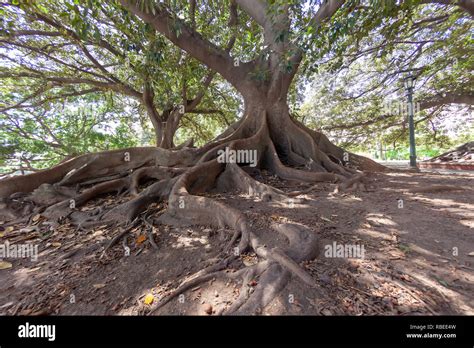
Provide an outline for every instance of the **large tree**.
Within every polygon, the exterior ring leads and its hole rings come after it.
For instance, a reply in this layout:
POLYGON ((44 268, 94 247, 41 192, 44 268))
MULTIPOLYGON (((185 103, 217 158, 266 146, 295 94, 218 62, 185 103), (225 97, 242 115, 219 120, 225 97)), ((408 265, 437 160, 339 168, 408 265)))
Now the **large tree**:
MULTIPOLYGON (((84 227, 99 223, 133 221, 153 202, 168 200, 167 211, 159 220, 170 224, 186 222, 227 227, 234 231, 218 262, 199 272, 196 277, 180 286, 165 302, 201 281, 219 276, 242 277, 247 280, 260 276, 254 292, 242 291, 240 297, 226 312, 252 313, 269 303, 293 275, 313 287, 314 281, 298 263, 314 257, 317 252, 315 234, 300 225, 286 224, 271 226, 288 238, 289 244, 281 249, 270 241, 262 241, 243 213, 202 194, 212 189, 222 190, 237 189, 265 201, 278 201, 285 203, 302 192, 286 193, 256 180, 251 175, 263 168, 282 179, 311 183, 339 181, 341 190, 363 188, 363 174, 358 170, 384 170, 371 160, 347 152, 331 143, 325 136, 306 127, 291 116, 287 98, 301 63, 305 65, 330 48, 317 45, 320 34, 327 35, 329 44, 347 35, 359 25, 383 25, 383 19, 409 11, 413 2, 376 2, 335 0, 302 2, 285 0, 177 1, 119 0, 114 11, 129 11, 136 21, 148 24, 160 35, 230 83, 242 96, 245 110, 243 117, 212 141, 200 148, 184 148, 172 151, 159 148, 131 148, 81 156, 46 171, 8 179, 0 183, 0 196, 5 198, 7 207, 12 194, 17 204, 22 195, 14 192, 21 191, 26 195, 39 186, 25 203, 39 202, 48 206, 42 213, 47 218, 58 221, 67 218, 84 227), (130 193, 130 200, 94 217, 77 210, 82 204, 100 194, 126 190, 130 193), (259 257, 259 263, 230 274, 220 271, 240 253, 250 250, 259 257), (223 149, 257 153, 257 162, 225 160, 219 155, 223 149), (139 181, 147 178, 155 181, 140 192, 139 181), (70 188, 79 188, 84 181, 91 185, 74 192, 70 188)), ((96 6, 94 1, 86 1, 91 6, 96 6)), ((39 209, 33 204, 30 209, 39 209)))

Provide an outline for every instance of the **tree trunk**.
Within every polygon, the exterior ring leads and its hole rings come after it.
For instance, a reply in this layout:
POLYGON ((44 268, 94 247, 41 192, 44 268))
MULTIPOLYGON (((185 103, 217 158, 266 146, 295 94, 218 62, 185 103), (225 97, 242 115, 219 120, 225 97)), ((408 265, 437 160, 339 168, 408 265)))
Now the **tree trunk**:
POLYGON ((163 124, 163 131, 162 138, 159 146, 165 149, 170 149, 175 147, 174 142, 174 137, 179 125, 181 119, 182 113, 180 113, 180 110, 175 108, 169 114, 167 120, 163 124))

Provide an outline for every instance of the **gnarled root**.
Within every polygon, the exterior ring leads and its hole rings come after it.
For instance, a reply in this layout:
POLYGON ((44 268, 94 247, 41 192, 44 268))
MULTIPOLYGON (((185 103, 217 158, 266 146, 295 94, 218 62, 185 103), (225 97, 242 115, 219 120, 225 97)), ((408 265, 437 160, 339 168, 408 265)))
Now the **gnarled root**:
MULTIPOLYGON (((155 312, 178 295, 203 282, 221 276, 243 280, 239 297, 229 308, 222 310, 217 314, 254 313, 263 310, 286 285, 293 276, 309 286, 316 287, 314 279, 300 266, 301 262, 318 257, 319 247, 316 232, 302 225, 292 224, 272 225, 272 229, 286 237, 287 242, 282 245, 268 245, 262 241, 262 236, 242 212, 222 202, 203 195, 208 192, 237 190, 264 202, 283 201, 311 190, 314 186, 306 190, 286 193, 263 182, 263 177, 256 181, 249 173, 265 169, 282 179, 314 184, 322 182, 338 183, 340 190, 364 189, 365 175, 343 162, 345 151, 331 144, 322 134, 310 130, 293 120, 278 126, 269 124, 264 110, 264 117, 252 118, 249 110, 245 117, 213 142, 199 149, 185 148, 178 150, 168 150, 149 148, 119 150, 77 157, 49 170, 0 182, 0 197, 8 197, 16 191, 30 192, 42 184, 49 184, 55 193, 50 198, 32 200, 33 204, 48 206, 42 215, 53 221, 62 221, 68 217, 82 225, 98 223, 103 224, 121 224, 125 226, 106 248, 110 248, 126 234, 150 204, 168 200, 166 212, 160 217, 160 221, 187 221, 191 224, 211 225, 232 230, 232 237, 216 257, 222 260, 198 272, 184 282, 151 312, 155 312), (105 211, 100 210, 91 216, 77 209, 99 195, 114 193, 129 196, 129 200, 105 211), (258 155, 255 163, 227 163, 219 157, 219 150, 225 149, 232 151, 255 151, 258 155), (226 267, 246 252, 254 252, 258 259, 258 264, 229 272, 226 267), (148 187, 139 192, 139 184, 145 181, 153 181, 148 187), (276 130, 283 127, 288 134, 275 134, 276 130), (94 184, 81 192, 80 186, 94 184), (13 188, 6 188, 11 182, 13 188)), ((143 218, 148 228, 153 229, 146 214, 143 218)), ((354 157, 360 163, 365 161, 354 157)), ((30 197, 26 193, 22 199, 30 197)))

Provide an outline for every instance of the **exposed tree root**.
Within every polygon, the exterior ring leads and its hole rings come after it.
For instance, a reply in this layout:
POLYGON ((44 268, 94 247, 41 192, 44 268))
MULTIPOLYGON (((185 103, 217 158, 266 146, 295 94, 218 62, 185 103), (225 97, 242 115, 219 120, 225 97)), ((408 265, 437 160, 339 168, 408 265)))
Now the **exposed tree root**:
POLYGON ((147 232, 148 239, 151 246, 156 250, 160 249, 159 248, 154 239, 153 234, 154 233, 156 229, 154 225, 148 219, 147 215, 146 213, 143 217, 143 220, 148 227, 147 232))
POLYGON ((347 191, 351 191, 356 189, 365 190, 365 186, 362 182, 362 180, 365 176, 365 174, 361 173, 360 174, 354 175, 351 179, 347 180, 340 185, 337 189, 338 192, 338 190, 347 191))
POLYGON ((157 305, 152 308, 148 314, 152 314, 164 306, 172 300, 183 293, 191 288, 203 283, 207 281, 224 275, 230 278, 234 278, 238 276, 242 273, 242 270, 230 274, 227 272, 223 271, 228 265, 236 257, 228 257, 216 264, 203 269, 184 281, 179 287, 164 299, 157 305))
POLYGON ((185 170, 185 168, 178 168, 158 166, 149 166, 151 167, 146 167, 138 169, 132 174, 131 173, 130 194, 135 196, 138 195, 138 188, 140 181, 145 178, 158 180, 169 179, 177 174, 182 174, 185 170))
POLYGON ((330 173, 318 173, 306 171, 301 170, 288 167, 282 164, 272 143, 269 147, 268 149, 269 167, 270 171, 271 170, 282 179, 288 180, 292 180, 315 183, 316 182, 336 182, 343 181, 344 177, 338 174, 330 173))
POLYGON ((280 190, 259 182, 255 180, 240 167, 236 164, 231 163, 227 165, 226 169, 219 177, 217 184, 217 189, 224 191, 235 189, 237 189, 244 193, 247 193, 249 196, 258 198, 262 201, 266 202, 275 201, 287 201, 288 199, 287 194, 280 190))
POLYGON ((287 284, 290 278, 290 273, 276 263, 271 263, 263 272, 260 276, 258 284, 248 298, 244 300, 238 308, 230 310, 225 314, 244 314, 248 313, 257 314, 261 312, 287 284))
POLYGON ((105 255, 107 251, 115 245, 128 233, 137 225, 137 220, 136 220, 129 225, 121 229, 119 233, 114 237, 111 240, 104 249, 102 253, 101 258, 105 255))
MULTIPOLYGON (((222 276, 243 281, 239 297, 223 314, 260 312, 282 290, 293 276, 310 286, 316 286, 314 279, 300 266, 301 262, 317 257, 319 249, 315 232, 303 226, 286 224, 271 226, 275 231, 285 236, 288 242, 286 246, 266 245, 243 213, 219 201, 202 195, 207 192, 236 190, 265 202, 273 201, 284 202, 290 198, 306 193, 315 188, 287 193, 254 179, 249 173, 259 173, 261 168, 282 179, 312 184, 323 182, 338 183, 340 190, 364 189, 365 175, 354 168, 380 169, 376 163, 346 152, 329 142, 325 136, 311 130, 288 117, 286 123, 267 122, 267 110, 247 108, 246 116, 213 141, 200 149, 183 148, 178 150, 168 150, 152 148, 134 148, 81 156, 48 170, 20 177, 9 178, 0 182, 0 194, 7 209, 15 203, 20 214, 29 214, 34 209, 45 209, 42 215, 54 223, 70 220, 81 227, 97 224, 121 224, 125 226, 106 246, 104 253, 121 240, 135 225, 139 216, 153 203, 168 201, 168 207, 160 219, 169 217, 172 221, 186 221, 192 224, 212 225, 219 228, 231 228, 232 237, 218 255, 221 261, 200 271, 183 283, 169 296, 152 309, 153 313, 180 294, 202 282, 222 276), (115 193, 131 199, 108 209, 100 209, 92 214, 78 210, 81 206, 101 195, 115 193), (230 273, 226 269, 230 262, 246 251, 254 252, 258 258, 258 264, 230 273), (232 151, 256 151, 255 163, 223 161, 218 152, 225 149, 232 151), (258 277, 257 286, 249 285, 250 280, 258 277), (140 184, 152 182, 149 186, 140 191, 140 184), (18 191, 27 193, 17 196, 18 191)), ((146 214, 142 217, 147 227, 148 238, 153 248, 161 248, 153 239, 154 225, 146 214)))

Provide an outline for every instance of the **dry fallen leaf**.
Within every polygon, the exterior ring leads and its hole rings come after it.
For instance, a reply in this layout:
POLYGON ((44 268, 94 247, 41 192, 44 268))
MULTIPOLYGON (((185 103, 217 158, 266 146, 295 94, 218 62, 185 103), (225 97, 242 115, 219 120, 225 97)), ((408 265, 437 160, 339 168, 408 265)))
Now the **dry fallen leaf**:
POLYGON ((470 256, 474 256, 474 252, 471 252, 467 255, 470 256))
POLYGON ((34 222, 38 221, 41 216, 40 214, 36 214, 32 219, 33 223, 34 222))
POLYGON ((62 244, 58 242, 54 242, 50 244, 54 247, 60 247, 62 244))
POLYGON ((97 289, 100 289, 106 286, 106 284, 100 283, 98 284, 94 284, 93 287, 97 289))
POLYGON ((0 239, 2 236, 3 238, 5 234, 1 232, 0 233, 0 239))
POLYGON ((145 235, 141 235, 137 237, 136 243, 139 244, 143 243, 146 239, 146 236, 145 235))
POLYGON ((154 299, 154 298, 153 294, 148 294, 145 296, 144 303, 148 305, 149 305, 153 303, 154 299))
POLYGON ((36 267, 34 268, 25 270, 30 273, 30 272, 34 272, 42 268, 40 267, 36 267))
POLYGON ((332 311, 327 308, 323 309, 320 313, 324 316, 329 316, 333 315, 332 311))
POLYGON ((5 229, 5 233, 8 233, 13 231, 15 229, 11 226, 10 226, 5 229))
POLYGON ((5 269, 7 269, 12 268, 12 264, 8 262, 4 261, 0 261, 0 270, 5 269))
POLYGON ((258 285, 258 282, 256 280, 252 280, 248 285, 254 287, 258 285))

